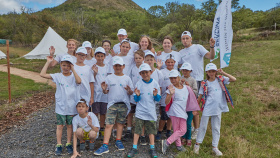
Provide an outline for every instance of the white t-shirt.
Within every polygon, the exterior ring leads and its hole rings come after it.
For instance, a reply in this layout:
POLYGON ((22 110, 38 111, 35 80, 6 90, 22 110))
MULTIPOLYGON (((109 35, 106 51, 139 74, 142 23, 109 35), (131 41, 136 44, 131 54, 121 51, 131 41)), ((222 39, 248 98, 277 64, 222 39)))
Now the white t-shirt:
POLYGON ((158 83, 160 86, 161 88, 164 81, 164 77, 161 71, 157 69, 155 69, 155 71, 151 74, 151 78, 158 82, 158 83))
MULTIPOLYGON (((143 78, 141 76, 139 73, 139 67, 138 69, 136 65, 133 65, 132 70, 131 68, 131 73, 130 77, 132 81, 134 87, 133 91, 134 91, 136 83, 143 78)), ((134 104, 136 104, 136 101, 135 103, 134 98, 132 94, 130 97, 130 102, 134 104)))
POLYGON ((203 59, 206 53, 210 52, 209 51, 205 49, 202 45, 196 44, 194 44, 188 48, 186 48, 182 49, 179 53, 181 54, 182 60, 182 64, 185 62, 189 62, 191 65, 193 70, 192 71, 190 75, 195 79, 198 81, 202 81, 204 78, 204 59, 203 59))
POLYGON ((129 76, 125 75, 121 76, 118 76, 114 74, 110 74, 112 75, 108 75, 105 79, 105 82, 108 86, 108 91, 109 89, 108 96, 108 102, 107 109, 114 104, 118 102, 123 102, 127 105, 128 109, 128 113, 129 112, 131 108, 130 105, 130 97, 125 89, 125 87, 128 85, 133 91, 134 87, 133 84, 129 76))
MULTIPOLYGON (((127 55, 129 55, 134 56, 134 52, 138 50, 139 49, 139 45, 137 43, 131 42, 130 41, 130 46, 131 48, 128 53, 127 55)), ((114 53, 115 52, 117 54, 121 53, 120 52, 120 43, 116 44, 113 46, 114 53)))
POLYGON ((89 105, 91 94, 90 83, 93 82, 91 83, 95 82, 93 71, 88 65, 80 66, 74 64, 74 68, 77 74, 78 74, 82 81, 80 87, 80 98, 86 99, 87 105, 89 105))
MULTIPOLYGON (((130 76, 131 70, 131 69, 133 66, 134 65, 135 65, 134 61, 134 57, 129 55, 125 55, 127 56, 118 56, 122 58, 125 64, 125 68, 123 69, 123 73, 128 76, 130 76)), ((114 71, 113 66, 112 61, 113 63, 113 59, 112 57, 110 64, 111 66, 109 68, 109 73, 112 73, 113 75, 114 71)))
MULTIPOLYGON (((57 55, 54 59, 55 60, 59 63, 60 63, 63 56, 66 55, 70 55, 68 53, 64 53, 64 54, 57 55)), ((72 59, 73 57, 73 62, 76 63, 77 59, 76 57, 71 55, 72 59)))
MULTIPOLYGON (((154 100, 153 91, 155 87, 158 91, 158 95, 160 95, 160 88, 158 83, 154 80, 150 83, 145 83, 142 79, 137 82, 135 87, 140 90, 140 96, 141 98, 139 102, 137 102, 136 107, 135 117, 136 117, 143 120, 150 120, 157 121, 156 109, 156 105, 154 100)), ((135 92, 134 95, 136 95, 135 92)))
POLYGON ((90 59, 92 60, 88 60, 86 59, 84 60, 84 64, 88 65, 91 69, 93 65, 97 63, 95 62, 97 62, 95 58, 90 59))
POLYGON ((110 54, 106 55, 104 60, 104 64, 108 65, 112 58, 112 56, 113 55, 110 54))
MULTIPOLYGON (((167 115, 182 118, 187 120, 188 116, 186 112, 187 101, 188 99, 189 92, 185 84, 182 89, 179 89, 174 86, 175 92, 175 93, 172 104, 168 112, 167 111, 167 115)), ((170 91, 168 90, 165 92, 168 94, 170 94, 170 91)))
POLYGON ((108 102, 108 98, 107 94, 104 94, 102 89, 101 87, 101 83, 105 81, 105 79, 108 75, 108 66, 106 65, 102 67, 101 67, 97 65, 98 69, 98 72, 95 77, 94 90, 94 101, 97 102, 102 102, 106 103, 108 102))
POLYGON ((165 106, 164 107, 166 106, 165 101, 166 97, 167 93, 166 95, 166 90, 167 90, 169 85, 171 85, 170 79, 169 78, 169 74, 171 70, 170 71, 166 68, 159 71, 161 71, 163 75, 163 81, 161 86, 162 90, 161 101, 160 99, 161 106, 165 106))
POLYGON ((181 63, 181 56, 179 52, 175 51, 169 52, 171 53, 166 53, 163 51, 160 56, 157 56, 157 59, 161 59, 163 64, 161 68, 162 69, 166 68, 165 61, 167 56, 171 54, 174 55, 175 59, 176 63, 175 61, 174 69, 178 70, 178 64, 181 63))
POLYGON ((50 74, 54 83, 56 83, 56 91, 55 96, 56 106, 55 111, 57 114, 64 115, 73 115, 77 114, 76 105, 80 98, 80 93, 79 95, 80 90, 80 86, 77 84, 73 73, 72 72, 70 76, 65 76, 61 73, 57 73, 53 74, 50 74))
MULTIPOLYGON (((82 129, 86 131, 84 132, 89 132, 92 128, 88 125, 87 120, 88 122, 88 118, 87 117, 83 118, 82 118, 78 115, 76 115, 73 119, 72 123, 73 127, 73 132, 76 132, 77 128, 82 128, 82 129)), ((90 116, 92 120, 92 124, 94 127, 98 127, 100 129, 99 121, 95 114, 91 112, 88 112, 88 116, 90 116)))
MULTIPOLYGON (((207 86, 208 92, 207 97, 202 115, 205 116, 210 116, 219 115, 223 112, 228 112, 229 110, 226 99, 225 94, 225 92, 223 92, 221 87, 217 79, 214 80, 216 81, 209 82, 211 81, 207 81, 208 88, 207 86)), ((229 79, 228 77, 224 77, 224 84, 229 84, 229 79)), ((200 87, 199 94, 203 94, 203 87, 200 87)))

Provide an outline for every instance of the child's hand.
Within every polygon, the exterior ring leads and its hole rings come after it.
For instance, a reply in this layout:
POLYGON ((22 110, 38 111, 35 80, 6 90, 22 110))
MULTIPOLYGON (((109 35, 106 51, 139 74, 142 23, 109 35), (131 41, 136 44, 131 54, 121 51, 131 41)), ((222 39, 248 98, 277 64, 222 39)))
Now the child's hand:
POLYGON ((102 87, 103 91, 106 91, 108 86, 105 82, 102 82, 101 85, 101 89, 102 87))
POLYGON ((162 51, 158 51, 157 54, 157 56, 160 56, 162 53, 162 51))
POLYGON ((70 64, 71 69, 73 72, 74 68, 74 65, 72 64, 70 64))
POLYGON ((89 105, 92 105, 94 102, 94 100, 91 96, 90 100, 89 105))
POLYGON ((113 58, 116 54, 113 49, 110 49, 110 52, 112 56, 113 58))
POLYGON ((157 68, 160 69, 162 67, 163 63, 161 59, 157 59, 156 65, 157 63, 157 68))
POLYGON ((209 44, 210 42, 210 47, 214 47, 215 45, 215 39, 214 38, 210 38, 209 44))
POLYGON ((159 91, 155 88, 154 87, 153 94, 155 96, 156 96, 158 92, 159 91))
POLYGON ((130 87, 127 85, 127 86, 123 88, 127 91, 132 91, 130 87))
POLYGON ((216 70, 221 74, 224 75, 225 72, 221 69, 216 70))
POLYGON ((92 124, 92 119, 88 114, 87 119, 88 117, 87 123, 91 128, 92 124))
POLYGON ((171 85, 168 87, 168 91, 169 90, 171 95, 173 95, 175 92, 175 87, 174 89, 173 85, 171 85))
POLYGON ((134 93, 138 96, 140 96, 140 90, 139 90, 136 88, 135 87, 134 93))
POLYGON ((51 56, 47 56, 47 62, 49 62, 49 63, 53 61, 53 57, 51 56))
POLYGON ((53 58, 53 56, 55 52, 55 50, 54 46, 50 46, 49 50, 51 58, 52 56, 53 58))
POLYGON ((76 158, 78 155, 80 158, 81 155, 76 151, 74 151, 72 156, 70 157, 72 158, 76 158))
POLYGON ((95 63, 92 67, 92 69, 96 75, 98 72, 98 68, 95 63))

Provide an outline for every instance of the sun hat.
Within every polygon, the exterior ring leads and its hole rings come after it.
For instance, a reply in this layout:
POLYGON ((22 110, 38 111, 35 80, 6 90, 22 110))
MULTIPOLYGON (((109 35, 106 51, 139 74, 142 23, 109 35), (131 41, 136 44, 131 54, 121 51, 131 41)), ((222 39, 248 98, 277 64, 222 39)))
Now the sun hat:
POLYGON ((85 47, 79 47, 76 52, 76 53, 80 53, 87 54, 87 51, 85 47))
POLYGON ((101 53, 106 54, 105 49, 101 47, 100 47, 96 48, 96 49, 94 54, 99 53, 101 53))
POLYGON ((152 51, 148 51, 145 53, 145 57, 149 55, 153 56, 154 57, 155 57, 154 53, 150 52, 152 51))
POLYGON ((180 76, 180 73, 178 72, 179 71, 174 69, 169 72, 169 77, 176 77, 180 76))
POLYGON ((212 70, 216 70, 217 72, 217 66, 215 65, 216 64, 210 63, 206 65, 205 70, 206 71, 212 70))
POLYGON ((185 35, 189 35, 187 36, 192 37, 190 32, 188 31, 184 31, 181 36, 182 37, 185 35))
POLYGON ((84 41, 82 45, 83 47, 87 47, 92 48, 92 46, 90 42, 88 41, 84 41))
POLYGON ((180 68, 180 70, 186 69, 184 70, 192 70, 192 67, 190 63, 187 62, 183 63, 183 64, 180 68))
POLYGON ((151 67, 146 63, 144 63, 140 65, 139 69, 139 73, 142 71, 151 71, 151 67))
POLYGON ((120 30, 119 28, 117 35, 127 35, 127 31, 125 29, 121 28, 120 30))
POLYGON ((73 59, 71 55, 64 55, 61 60, 61 63, 63 61, 67 61, 74 65, 74 63, 73 59))
POLYGON ((117 56, 113 57, 113 65, 117 65, 117 64, 121 65, 125 65, 123 59, 121 57, 117 56))

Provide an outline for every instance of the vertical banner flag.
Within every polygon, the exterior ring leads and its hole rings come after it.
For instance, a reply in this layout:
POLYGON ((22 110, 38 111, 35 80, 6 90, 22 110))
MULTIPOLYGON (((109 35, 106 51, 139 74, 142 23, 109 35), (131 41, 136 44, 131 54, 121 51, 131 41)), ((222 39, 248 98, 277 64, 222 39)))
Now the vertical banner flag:
POLYGON ((217 52, 220 53, 220 68, 228 67, 229 65, 231 54, 232 42, 233 36, 232 23, 231 4, 231 0, 223 0, 219 6, 215 16, 215 18, 213 26, 212 37, 216 40, 215 47, 215 60, 218 56, 217 52))

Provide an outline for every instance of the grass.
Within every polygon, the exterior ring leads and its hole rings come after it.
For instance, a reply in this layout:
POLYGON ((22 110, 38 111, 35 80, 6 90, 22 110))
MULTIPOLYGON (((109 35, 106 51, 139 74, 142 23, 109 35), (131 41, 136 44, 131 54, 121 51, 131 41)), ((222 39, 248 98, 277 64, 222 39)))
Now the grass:
MULTIPOLYGON (((235 108, 233 109, 229 107, 231 112, 222 114, 221 138, 219 144, 219 148, 223 153, 225 157, 280 157, 280 139, 279 134, 280 126, 279 122, 280 118, 280 100, 279 95, 280 91, 280 87, 279 83, 280 79, 280 64, 279 66, 280 57, 279 52, 280 48, 279 41, 252 41, 254 42, 240 43, 235 43, 231 59, 230 66, 223 70, 233 75, 237 78, 237 81, 228 85, 229 90, 234 100, 235 108)), ((212 136, 209 122, 207 133, 201 146, 199 157, 214 157, 214 156, 211 152, 212 136)), ((181 153, 177 156, 180 158, 191 157, 197 157, 192 149, 186 153, 181 153)), ((213 62, 219 66, 219 59, 213 62)), ((208 59, 205 64, 209 63, 208 59)))

